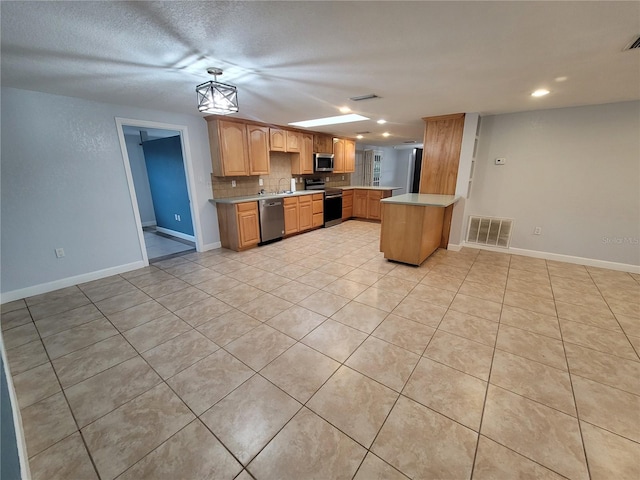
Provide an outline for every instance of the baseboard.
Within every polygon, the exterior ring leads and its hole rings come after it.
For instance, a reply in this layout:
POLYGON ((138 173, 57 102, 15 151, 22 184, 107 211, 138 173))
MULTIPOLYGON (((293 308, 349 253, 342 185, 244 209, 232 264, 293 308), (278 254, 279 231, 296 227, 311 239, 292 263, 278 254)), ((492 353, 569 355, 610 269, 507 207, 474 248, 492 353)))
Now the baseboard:
POLYGON ((221 248, 222 246, 220 241, 209 244, 203 245, 201 249, 202 252, 211 250, 221 248))
MULTIPOLYGON (((464 242, 457 247, 465 247, 517 255, 575 264, 626 272, 640 274, 640 266, 635 265, 587 258, 547 252, 524 249, 510 247, 504 248, 473 244, 464 242)), ((448 249, 452 249, 450 244, 448 249)))
POLYGON ((7 292, 0 293, 0 305, 8 302, 46 293, 63 288, 91 281, 134 270, 145 267, 147 264, 142 261, 138 261, 132 263, 121 265, 62 279, 33 286, 7 292))
POLYGON ((463 246, 459 244, 448 244, 447 247, 448 250, 453 251, 459 251, 461 250, 463 246))
POLYGON ((156 226, 156 231, 179 238, 193 242, 195 242, 195 237, 192 235, 185 234, 181 232, 175 231, 162 227, 156 226))
POLYGON ((154 221, 150 221, 146 222, 143 222, 141 223, 142 227, 147 227, 156 226, 156 222, 154 221))

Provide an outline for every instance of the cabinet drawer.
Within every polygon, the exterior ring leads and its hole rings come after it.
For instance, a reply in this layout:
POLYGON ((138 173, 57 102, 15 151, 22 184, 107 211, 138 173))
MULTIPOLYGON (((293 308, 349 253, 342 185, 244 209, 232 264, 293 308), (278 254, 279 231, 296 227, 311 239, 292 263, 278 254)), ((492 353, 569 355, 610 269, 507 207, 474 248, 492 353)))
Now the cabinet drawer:
POLYGON ((342 203, 343 207, 349 207, 353 205, 353 195, 348 195, 350 196, 343 196, 343 200, 342 203))
POLYGON ((312 210, 313 214, 323 213, 323 200, 314 200, 312 210))
POLYGON ((298 198, 294 197, 285 197, 283 201, 284 206, 293 205, 297 205, 298 203, 298 198))
POLYGON ((313 227, 315 227, 322 226, 324 222, 323 214, 322 212, 320 213, 314 213, 313 216, 313 227))
POLYGON ((321 192, 320 194, 313 194, 312 197, 313 201, 322 201, 324 200, 324 196, 321 192))
POLYGON ((236 204, 236 208, 238 212, 242 212, 246 211, 257 210, 257 202, 246 202, 244 203, 240 203, 236 204))
POLYGON ((383 191, 374 190, 370 190, 369 192, 368 190, 368 197, 371 199, 381 199, 383 196, 383 191))

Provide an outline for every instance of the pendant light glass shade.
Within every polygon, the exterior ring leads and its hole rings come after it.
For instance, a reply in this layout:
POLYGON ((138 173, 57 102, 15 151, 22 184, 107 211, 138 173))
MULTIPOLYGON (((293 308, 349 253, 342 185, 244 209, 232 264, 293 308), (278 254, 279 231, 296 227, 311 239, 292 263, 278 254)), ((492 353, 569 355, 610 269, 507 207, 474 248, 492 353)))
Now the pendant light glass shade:
POLYGON ((199 85, 196 88, 198 106, 199 112, 222 115, 226 115, 239 112, 237 93, 237 88, 234 86, 213 81, 209 81, 199 85))

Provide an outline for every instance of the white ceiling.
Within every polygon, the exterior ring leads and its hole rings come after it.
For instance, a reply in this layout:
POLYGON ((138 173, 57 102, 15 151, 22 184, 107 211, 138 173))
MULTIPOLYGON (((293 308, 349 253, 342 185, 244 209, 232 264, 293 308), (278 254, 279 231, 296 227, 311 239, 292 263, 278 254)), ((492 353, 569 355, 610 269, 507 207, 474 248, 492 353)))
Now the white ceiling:
POLYGON ((212 2, 60 2, 2 1, 1 8, 1 85, 115 103, 197 115, 195 86, 212 78, 205 73, 208 66, 224 68, 224 75, 217 80, 238 85, 240 108, 238 116, 276 124, 340 114, 336 108, 344 104, 373 120, 316 129, 352 137, 359 131, 372 131, 362 142, 381 145, 393 145, 412 140, 422 142, 423 130, 421 117, 460 112, 491 114, 640 99, 640 50, 622 51, 640 32, 640 2, 600 1, 576 2, 452 2, 365 2, 212 2), (372 93, 383 98, 355 103, 349 97, 372 93), (547 97, 532 98, 529 93, 542 86, 552 91, 547 97), (390 122, 382 127, 374 122, 381 116, 390 122), (386 130, 393 134, 386 140, 379 135, 386 130))

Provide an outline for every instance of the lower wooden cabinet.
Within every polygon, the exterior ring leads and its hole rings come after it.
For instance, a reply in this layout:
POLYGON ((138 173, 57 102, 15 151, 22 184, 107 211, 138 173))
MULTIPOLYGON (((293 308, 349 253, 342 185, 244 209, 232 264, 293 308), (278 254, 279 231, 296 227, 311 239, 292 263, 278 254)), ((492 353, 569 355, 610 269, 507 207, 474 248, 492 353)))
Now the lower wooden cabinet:
POLYGON ((353 217, 358 218, 367 218, 367 207, 368 201, 367 190, 355 189, 353 195, 353 217))
POLYGON ((290 235, 309 230, 313 228, 322 226, 324 222, 323 215, 323 194, 314 194, 312 195, 305 195, 293 197, 286 197, 284 201, 285 235, 290 235))
POLYGON ((354 195, 353 190, 344 190, 342 200, 342 221, 347 220, 353 216, 353 203, 354 195))
POLYGON ((321 227, 324 223, 324 198, 323 194, 312 194, 312 216, 313 214, 312 225, 314 227, 321 227))
POLYGON ((289 197, 284 199, 284 215, 285 231, 285 235, 289 235, 297 233, 299 231, 298 214, 298 197, 289 197))
POLYGON ((313 217, 312 210, 312 200, 311 196, 302 196, 298 198, 298 208, 299 222, 298 220, 299 231, 303 231, 308 230, 312 228, 312 221, 313 217))
POLYGON ((247 249, 256 246, 260 241, 260 234, 258 205, 256 201, 231 204, 216 203, 217 208, 220 232, 221 242, 222 247, 238 251, 247 249))
MULTIPOLYGON (((381 190, 359 189, 355 188, 353 191, 352 217, 357 218, 381 221, 381 205, 380 200, 391 196, 391 190, 381 190)), ((345 198, 343 192, 343 218, 345 217, 345 213, 350 213, 345 211, 345 198)))

